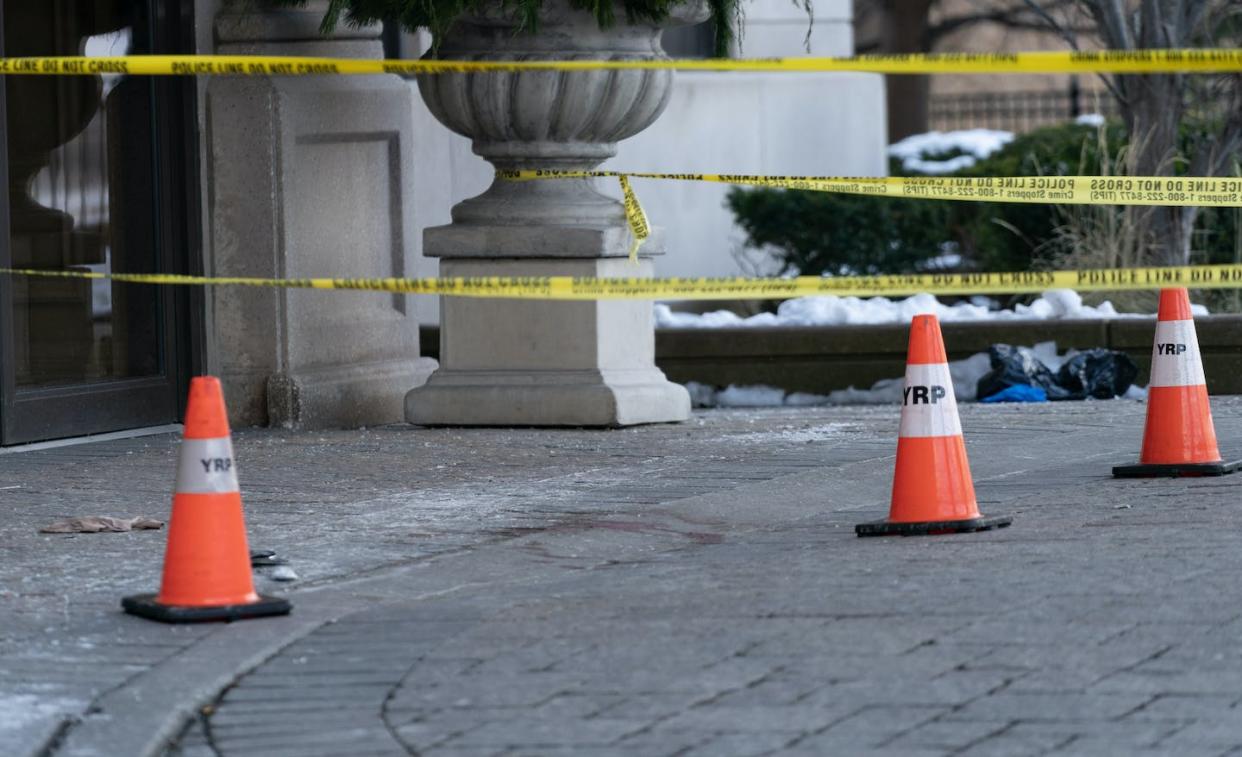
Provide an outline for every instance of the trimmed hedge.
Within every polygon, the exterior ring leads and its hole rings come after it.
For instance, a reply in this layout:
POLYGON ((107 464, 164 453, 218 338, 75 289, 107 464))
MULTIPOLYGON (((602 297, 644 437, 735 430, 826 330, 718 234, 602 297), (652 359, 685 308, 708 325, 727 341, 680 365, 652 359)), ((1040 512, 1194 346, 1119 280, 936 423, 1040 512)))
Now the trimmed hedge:
MULTIPOLYGON (((926 270, 931 260, 950 252, 961 254, 960 270, 1016 271, 1047 265, 1045 247, 1064 220, 1054 205, 989 203, 865 197, 793 190, 734 188, 726 200, 752 246, 773 251, 787 273, 798 272, 804 275, 906 273, 926 270)), ((1121 125, 1109 122, 1103 129, 1074 123, 1039 129, 1019 136, 992 155, 950 176, 1100 175, 1102 166, 1113 164, 1126 143, 1121 125)), ((1204 208, 1200 214, 1195 248, 1200 262, 1234 262, 1238 256, 1239 212, 1235 209, 1204 208)), ((921 175, 903 171, 900 161, 892 160, 892 175, 921 175)), ((950 153, 923 157, 940 160, 955 156, 950 153)))

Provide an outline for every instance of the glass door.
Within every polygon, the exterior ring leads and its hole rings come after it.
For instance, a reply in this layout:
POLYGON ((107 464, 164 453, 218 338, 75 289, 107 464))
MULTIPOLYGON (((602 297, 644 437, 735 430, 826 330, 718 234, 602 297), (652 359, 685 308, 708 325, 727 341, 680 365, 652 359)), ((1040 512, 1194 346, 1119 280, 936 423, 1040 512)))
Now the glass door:
MULTIPOLYGON (((4 267, 107 272, 188 272, 197 240, 190 227, 197 189, 192 180, 193 80, 106 74, 87 76, 4 76, 3 81, 4 133, 2 170, 7 176, 0 220, 0 262, 4 267)), ((187 293, 172 288, 88 280, 0 276, 0 443, 12 444, 170 423, 179 417, 183 383, 191 356, 187 293)), ((3 56, 85 55, 90 57, 182 51, 189 3, 148 0, 2 0, 3 56)))

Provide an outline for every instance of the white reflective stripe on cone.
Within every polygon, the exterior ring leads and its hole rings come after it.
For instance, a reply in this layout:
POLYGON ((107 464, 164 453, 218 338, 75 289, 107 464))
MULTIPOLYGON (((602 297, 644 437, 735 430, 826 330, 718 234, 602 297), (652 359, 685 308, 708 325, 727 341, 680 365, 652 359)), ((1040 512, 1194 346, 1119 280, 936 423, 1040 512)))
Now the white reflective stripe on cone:
POLYGON ((212 439, 184 439, 181 445, 177 479, 175 493, 209 494, 214 493, 229 493, 239 491, 231 438, 212 439))
POLYGON ((903 401, 900 431, 901 437, 925 437, 956 436, 962 434, 951 376, 948 364, 916 364, 907 366, 903 395, 903 401))
POLYGON ((1150 386, 1161 387, 1205 385, 1206 381, 1193 320, 1157 321, 1153 350, 1150 386))

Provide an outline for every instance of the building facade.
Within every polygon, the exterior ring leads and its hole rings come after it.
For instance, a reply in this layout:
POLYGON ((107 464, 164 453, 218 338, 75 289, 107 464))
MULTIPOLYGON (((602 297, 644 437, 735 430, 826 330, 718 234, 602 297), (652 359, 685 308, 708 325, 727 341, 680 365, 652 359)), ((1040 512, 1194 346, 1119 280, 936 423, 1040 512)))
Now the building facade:
MULTIPOLYGON (((4 82, 6 202, 0 202, 8 243, 0 251, 3 267, 273 277, 333 276, 371 277, 436 275, 436 261, 423 256, 423 230, 448 223, 452 205, 487 188, 492 168, 431 116, 412 83, 393 76, 290 78, 135 77, 110 75, 78 77, 6 77, 4 82)), ((224 381, 234 424, 298 427, 349 427, 401 421, 405 394, 425 381, 437 365, 419 355, 418 322, 437 319, 439 305, 432 298, 272 289, 162 287, 82 280, 0 277, 0 446, 176 423, 189 375, 212 372, 224 381)), ((700 75, 678 84, 669 113, 615 160, 632 169, 875 174, 883 171, 883 93, 877 76, 739 80, 726 97, 723 78, 700 75), (731 120, 742 141, 720 137, 720 123, 731 120), (753 112, 740 129, 729 113, 739 106, 753 112)), ((317 32, 324 2, 313 2, 304 10, 269 10, 259 3, 218 0, 56 0, 38 4, 4 0, 2 13, 4 56, 181 53, 257 54, 379 58, 395 49, 380 27, 342 28, 326 39, 317 32)), ((717 274, 736 270, 729 252, 731 224, 714 189, 641 186, 655 224, 668 226, 671 254, 656 263, 656 274, 717 274)), ((806 22, 773 5, 757 4, 748 21, 749 55, 779 54, 783 30, 792 54, 805 51, 806 22)), ((811 53, 849 54, 849 1, 835 0, 816 16, 811 53)), ((418 39, 406 40, 408 54, 417 54, 418 39)))

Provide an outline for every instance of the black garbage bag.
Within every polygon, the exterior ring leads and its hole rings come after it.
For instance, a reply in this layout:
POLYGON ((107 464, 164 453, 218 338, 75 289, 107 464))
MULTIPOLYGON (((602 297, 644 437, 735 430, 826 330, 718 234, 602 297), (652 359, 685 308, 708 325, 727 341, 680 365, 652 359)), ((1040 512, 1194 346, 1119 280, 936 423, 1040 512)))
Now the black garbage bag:
POLYGON ((1100 348, 1095 348, 1072 356, 1061 367, 1057 374, 1056 381, 1076 399, 1091 397, 1098 399, 1110 399, 1125 394, 1138 374, 1138 367, 1126 353, 1100 348))
POLYGON ((981 401, 1014 385, 1036 386, 1044 390, 1049 400, 1073 399, 1070 392, 1060 385, 1056 377, 1034 354, 1030 348, 1013 346, 1005 344, 994 344, 989 349, 989 356, 992 369, 977 381, 977 399, 981 401))

